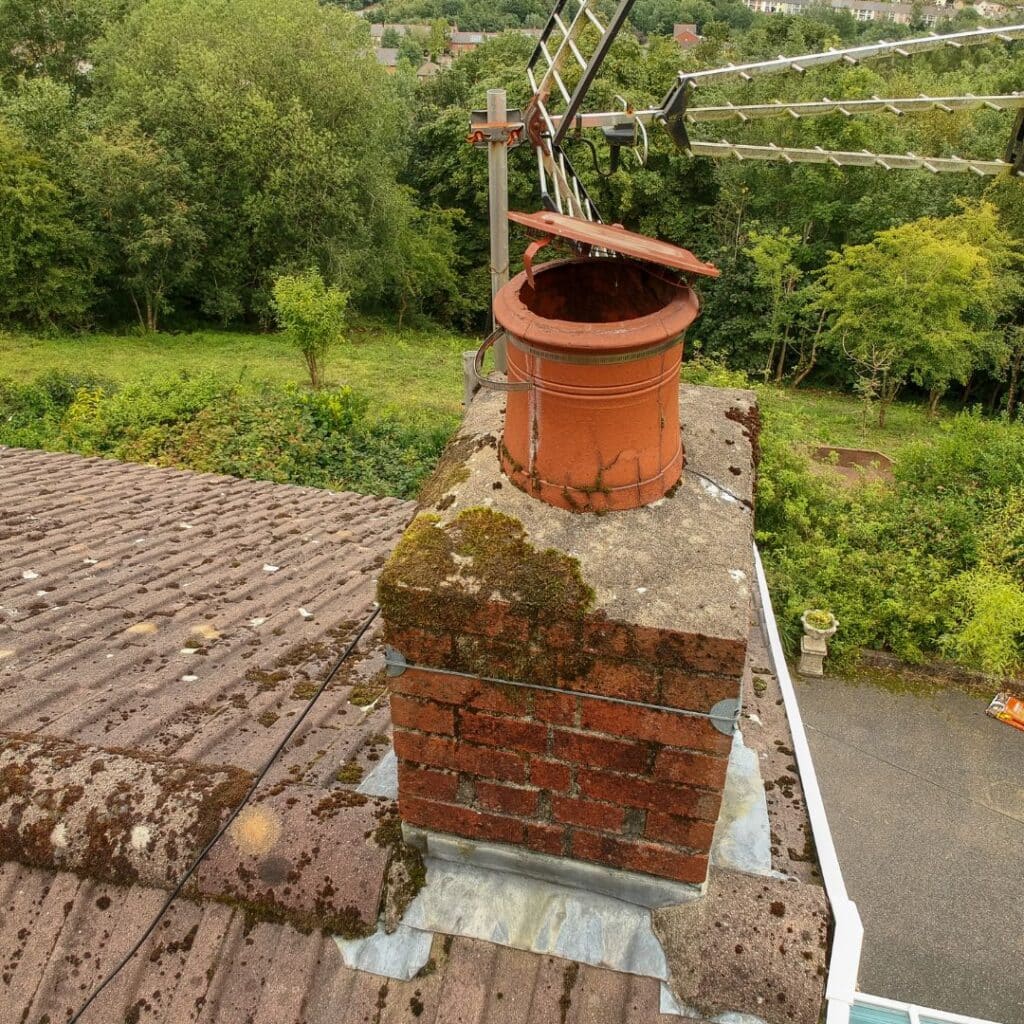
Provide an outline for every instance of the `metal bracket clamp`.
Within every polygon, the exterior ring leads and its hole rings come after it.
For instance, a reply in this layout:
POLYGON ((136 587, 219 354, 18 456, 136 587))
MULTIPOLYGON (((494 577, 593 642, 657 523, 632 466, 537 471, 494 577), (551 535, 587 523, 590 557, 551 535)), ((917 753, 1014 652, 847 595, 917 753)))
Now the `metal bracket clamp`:
POLYGON ((483 364, 486 352, 505 332, 504 328, 498 327, 486 338, 477 351, 473 363, 473 372, 477 383, 481 386, 491 390, 506 392, 527 391, 533 387, 532 383, 525 381, 501 381, 492 379, 483 373, 483 364))
POLYGON ((396 649, 387 645, 384 650, 386 671, 389 677, 396 677, 402 675, 406 671, 408 663, 404 655, 396 649))
POLYGON ((676 145, 684 152, 690 153, 690 141, 686 126, 686 113, 693 84, 689 78, 682 78, 668 94, 663 102, 661 112, 657 119, 665 128, 676 145))
POLYGON ((508 121, 499 123, 490 123, 486 111, 475 111, 471 112, 470 132, 466 140, 472 145, 479 148, 486 148, 490 143, 503 142, 510 148, 515 148, 525 141, 524 135, 525 125, 520 109, 507 110, 508 121))
POLYGON ((740 709, 740 701, 734 698, 727 698, 718 702, 711 708, 709 718, 714 728, 724 735, 731 736, 735 731, 740 709))

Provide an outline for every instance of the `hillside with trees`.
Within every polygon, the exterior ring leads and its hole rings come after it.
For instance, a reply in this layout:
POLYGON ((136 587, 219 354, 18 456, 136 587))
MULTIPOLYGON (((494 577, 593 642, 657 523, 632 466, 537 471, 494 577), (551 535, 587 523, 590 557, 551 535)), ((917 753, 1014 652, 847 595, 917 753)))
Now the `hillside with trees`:
MULTIPOLYGON (((413 495, 456 421, 460 353, 488 323, 487 159, 466 143, 468 111, 484 107, 487 88, 505 87, 512 107, 528 99, 524 68, 535 41, 505 32, 420 81, 416 65, 445 50, 445 26, 487 31, 543 25, 548 6, 529 0, 383 0, 360 11, 310 0, 87 0, 75 5, 14 0, 0 6, 0 359, 0 441, 321 485, 413 495), (423 34, 398 37, 402 54, 392 75, 375 58, 369 23, 422 23, 423 34), (296 349, 294 378, 261 377, 270 361, 256 353, 230 373, 218 351, 270 351, 280 340, 296 349), (137 347, 103 372, 67 353, 121 349, 126 337, 137 347), (176 376, 150 377, 164 352, 178 360, 176 376)), ((682 245, 722 268, 721 279, 702 284, 703 313, 686 341, 691 379, 757 385, 766 417, 758 515, 759 538, 785 628, 805 607, 828 606, 843 622, 838 654, 877 645, 912 660, 944 655, 996 672, 1019 672, 1024 662, 1024 567, 1014 513, 1024 502, 1024 426, 1021 422, 1024 304, 1021 284, 1024 184, 1014 178, 718 161, 683 154, 655 127, 644 167, 628 155, 615 174, 600 136, 567 139, 568 152, 606 218, 682 245), (892 483, 839 489, 808 466, 807 448, 851 437, 898 456, 892 483), (834 435, 825 407, 844 401, 846 425, 834 435)), ((758 16, 731 0, 640 0, 590 96, 603 109, 659 103, 679 69, 817 50, 913 32, 914 28, 864 23, 824 8, 799 16, 758 16), (703 41, 685 52, 669 36, 675 22, 695 22, 703 41)), ((998 44, 703 88, 701 103, 1015 92, 1024 89, 1024 46, 998 44)), ((1003 154, 1013 114, 986 110, 714 124, 714 138, 877 152, 996 157, 1003 154)), ((538 208, 533 154, 524 146, 510 153, 510 206, 538 208)), ((973 27, 978 16, 966 8, 947 27, 973 27)))

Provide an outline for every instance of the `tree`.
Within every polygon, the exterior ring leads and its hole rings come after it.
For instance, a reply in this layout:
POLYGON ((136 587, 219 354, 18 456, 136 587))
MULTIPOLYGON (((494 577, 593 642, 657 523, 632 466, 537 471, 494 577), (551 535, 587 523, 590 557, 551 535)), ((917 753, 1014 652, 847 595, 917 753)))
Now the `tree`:
POLYGON ((275 281, 273 289, 273 303, 278 324, 302 355, 308 369, 312 388, 318 388, 322 385, 326 359, 332 346, 342 340, 348 293, 325 285, 322 277, 315 269, 296 275, 282 275, 275 281))
POLYGON ((383 297, 372 289, 395 254, 393 241, 384 230, 392 204, 409 206, 409 195, 396 186, 396 175, 405 162, 406 111, 395 85, 367 47, 365 22, 349 13, 308 0, 150 0, 109 32, 97 52, 94 93, 88 103, 99 126, 114 133, 129 125, 166 155, 168 167, 180 168, 181 197, 204 240, 188 288, 165 294, 174 305, 190 301, 203 313, 223 319, 269 319, 273 278, 295 267, 317 266, 327 281, 349 290, 356 300, 375 301, 383 297))
POLYGON ((1005 236, 999 236, 993 207, 984 204, 950 219, 923 218, 877 234, 870 244, 845 247, 831 256, 822 274, 822 303, 831 315, 826 341, 851 364, 857 380, 856 388, 867 402, 878 401, 879 426, 884 426, 887 409, 909 379, 941 394, 953 379, 965 382, 988 345, 1004 291, 1000 276, 1009 246, 1005 236))
POLYGON ((198 264, 202 234, 188 200, 184 171, 158 144, 130 128, 115 129, 89 137, 78 152, 79 186, 92 209, 107 249, 107 272, 116 288, 128 293, 142 329, 157 331, 160 314, 168 307, 168 294, 187 287, 198 264))
POLYGON ((754 282, 767 291, 769 299, 769 315, 767 325, 762 330, 762 335, 768 343, 769 351, 764 373, 765 381, 773 375, 776 382, 782 382, 790 333, 798 312, 798 305, 794 300, 794 294, 802 273, 794 258, 801 241, 784 226, 778 233, 773 233, 750 230, 750 242, 744 253, 752 259, 755 268, 754 282))
POLYGON ((28 325, 36 327, 81 322, 92 302, 94 269, 89 234, 79 226, 71 199, 54 179, 43 159, 29 151, 21 137, 0 120, 0 321, 11 326, 28 325))
POLYGON ((143 0, 4 0, 0 5, 0 80, 11 83, 21 77, 46 76, 71 85, 77 89, 84 88, 88 81, 93 46, 108 25, 122 18, 143 0))

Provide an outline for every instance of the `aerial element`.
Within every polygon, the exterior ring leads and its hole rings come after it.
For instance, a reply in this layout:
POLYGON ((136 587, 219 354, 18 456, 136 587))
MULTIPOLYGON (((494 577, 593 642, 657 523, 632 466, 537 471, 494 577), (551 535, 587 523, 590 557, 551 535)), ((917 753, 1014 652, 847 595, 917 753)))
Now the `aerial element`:
POLYGON ((600 127, 612 151, 612 170, 617 166, 621 148, 633 148, 641 164, 646 158, 648 124, 663 126, 680 149, 695 156, 798 163, 806 162, 891 169, 922 169, 934 172, 970 172, 981 176, 1024 172, 1024 94, 856 99, 846 100, 823 97, 816 101, 703 106, 693 104, 696 91, 704 84, 790 72, 802 73, 811 68, 837 63, 852 66, 871 59, 889 56, 909 57, 926 51, 1016 40, 1024 36, 1024 25, 977 29, 889 42, 879 42, 791 57, 784 57, 695 71, 681 71, 659 107, 637 111, 620 98, 623 110, 590 112, 583 109, 586 98, 612 43, 625 22, 635 0, 622 0, 606 26, 595 14, 591 0, 558 0, 526 68, 531 96, 523 115, 526 134, 536 154, 542 199, 549 210, 592 221, 602 220, 596 206, 569 160, 562 145, 569 133, 600 127), (746 121, 775 117, 800 118, 838 113, 850 117, 868 113, 910 114, 931 110, 950 111, 980 109, 1019 110, 1004 158, 976 158, 829 150, 819 147, 798 148, 773 144, 756 145, 692 137, 689 127, 709 122, 746 121), (571 60, 579 64, 579 76, 572 90, 566 83, 565 67, 571 60), (597 30, 597 41, 588 55, 582 50, 588 25, 597 30))

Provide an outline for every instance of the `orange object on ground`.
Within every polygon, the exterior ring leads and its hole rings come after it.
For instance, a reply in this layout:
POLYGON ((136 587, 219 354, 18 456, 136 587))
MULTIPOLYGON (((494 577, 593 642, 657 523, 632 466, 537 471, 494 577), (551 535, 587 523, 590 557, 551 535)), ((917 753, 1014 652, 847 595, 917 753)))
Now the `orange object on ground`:
POLYGON ((1024 700, 1003 692, 996 695, 987 710, 989 715, 1018 729, 1024 731, 1024 700))
POLYGON ((676 271, 715 275, 717 270, 680 248, 611 226, 543 213, 509 215, 532 230, 647 259, 600 256, 555 261, 523 272, 501 289, 494 301, 494 317, 508 335, 508 381, 522 389, 509 391, 501 458, 503 471, 518 487, 552 505, 581 513, 640 507, 662 498, 679 480, 685 459, 679 424, 679 378, 684 332, 699 314, 699 299, 683 278, 648 261, 654 260, 676 271))

